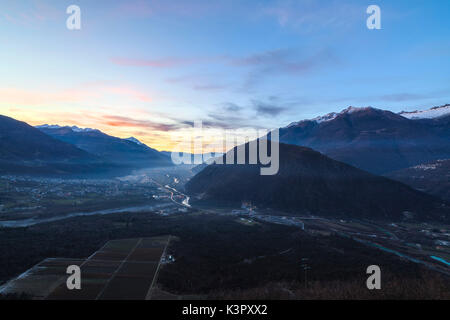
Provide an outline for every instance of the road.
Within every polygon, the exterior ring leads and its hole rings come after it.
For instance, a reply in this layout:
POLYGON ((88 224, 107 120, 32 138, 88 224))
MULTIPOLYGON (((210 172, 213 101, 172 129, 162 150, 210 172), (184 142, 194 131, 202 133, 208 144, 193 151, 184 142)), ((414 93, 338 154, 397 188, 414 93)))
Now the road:
POLYGON ((174 188, 166 184, 167 185, 163 185, 160 183, 151 178, 150 177, 150 181, 151 181, 159 187, 164 189, 170 193, 170 200, 176 204, 181 206, 190 208, 191 207, 189 203, 189 201, 190 197, 186 195, 174 188), (174 195, 175 193, 180 195, 184 197, 185 199, 181 202, 179 202, 174 199, 174 195))
POLYGON ((160 259, 157 269, 155 273, 150 287, 146 296, 145 300, 151 300, 152 295, 154 286, 156 283, 158 278, 160 267, 164 258, 165 258, 167 249, 169 247, 171 239, 171 238, 170 234, 167 242, 160 259))

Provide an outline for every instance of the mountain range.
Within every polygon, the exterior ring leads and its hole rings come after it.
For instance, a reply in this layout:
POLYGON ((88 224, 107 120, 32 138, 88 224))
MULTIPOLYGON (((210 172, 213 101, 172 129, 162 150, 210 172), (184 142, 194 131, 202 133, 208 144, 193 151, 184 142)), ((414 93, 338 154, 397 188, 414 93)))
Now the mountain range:
POLYGON ((417 165, 423 163, 437 160, 450 158, 450 104, 424 111, 402 112, 398 114, 388 111, 369 107, 359 108, 350 107, 338 113, 332 113, 309 120, 298 121, 280 129, 280 142, 308 147, 321 152, 332 158, 376 174, 383 174, 417 165))
POLYGON ((42 132, 56 139, 73 145, 89 153, 104 159, 108 159, 116 163, 133 167, 150 167, 171 165, 171 160, 169 156, 145 145, 135 138, 131 137, 127 139, 122 139, 108 135, 96 129, 72 127, 66 126, 63 127, 55 125, 42 125, 37 127, 42 132))
POLYGON ((4 116, 0 116, 0 174, 7 174, 53 175, 62 176, 73 174, 78 176, 88 174, 101 175, 108 171, 119 169, 117 166, 106 162, 98 157, 78 148, 75 146, 55 139, 43 133, 39 130, 23 122, 4 116))
POLYGON ((260 164, 254 164, 238 164, 233 165, 213 164, 209 165, 192 178, 185 186, 187 193, 193 196, 193 203, 208 203, 234 205, 239 206, 244 201, 250 201, 259 207, 276 209, 286 212, 291 212, 296 215, 309 214, 330 216, 389 219, 397 220, 409 217, 414 217, 419 219, 440 218, 447 213, 449 209, 443 209, 441 200, 411 188, 401 183, 363 171, 352 166, 332 159, 320 153, 309 148, 280 143, 279 148, 279 156, 280 164, 278 173, 274 175, 260 175, 260 164))
POLYGON ((27 124, 5 116, 0 116, 0 157, 2 160, 21 161, 31 161, 35 160, 39 161, 52 160, 69 160, 86 161, 96 159, 92 155, 70 144, 62 142, 47 135, 27 124))
MULTIPOLYGON (((288 144, 306 147, 301 153, 309 154, 310 148, 322 153, 326 157, 366 171, 391 178, 407 184, 420 191, 424 191, 447 200, 449 182, 447 161, 450 157, 450 104, 421 111, 395 113, 370 107, 362 108, 349 107, 338 113, 332 113, 312 119, 294 122, 280 130, 280 141, 283 146, 288 144), (436 169, 432 170, 424 169, 432 166, 436 169)), ((27 124, 5 116, 0 116, 0 173, 50 174, 59 175, 102 174, 118 175, 127 173, 140 168, 172 165, 169 152, 160 152, 147 146, 134 137, 122 139, 108 135, 96 129, 72 126, 44 125, 35 128, 27 124)), ((211 168, 205 163, 192 170, 198 175, 188 187, 194 192, 201 191, 198 186, 194 186, 194 181, 201 181, 206 186, 223 183, 228 180, 219 169, 214 169, 218 176, 211 173, 211 168)), ((325 185, 329 183, 325 178, 328 174, 331 178, 334 172, 317 170, 317 181, 325 185)), ((241 169, 246 176, 246 165, 227 172, 232 176, 241 169)), ((287 163, 294 167, 303 165, 286 158, 287 163)), ((317 194, 323 197, 327 192, 317 190, 317 194)), ((306 206, 305 210, 313 209, 315 206, 306 206)), ((322 205, 326 207, 326 201, 321 198, 322 205)), ((270 189, 270 186, 261 185, 260 187, 270 189)), ((333 186, 338 190, 341 187, 337 184, 333 186)), ((279 182, 285 178, 282 173, 279 182)), ((288 156, 296 152, 286 152, 288 156)), ((293 157, 299 161, 303 157, 293 157)), ((240 181, 241 186, 248 184, 240 181)), ((295 207, 287 204, 287 208, 295 207)), ((370 204, 374 209, 378 206, 370 204)), ((268 201, 273 198, 265 197, 268 201)))
POLYGON ((131 170, 145 167, 166 166, 172 165, 169 157, 155 150, 148 147, 134 138, 122 139, 107 135, 98 130, 89 128, 83 129, 76 127, 63 127, 56 125, 45 125, 35 128, 24 122, 18 121, 12 118, 0 115, 0 174, 54 175, 61 176, 111 176, 129 173, 131 170))

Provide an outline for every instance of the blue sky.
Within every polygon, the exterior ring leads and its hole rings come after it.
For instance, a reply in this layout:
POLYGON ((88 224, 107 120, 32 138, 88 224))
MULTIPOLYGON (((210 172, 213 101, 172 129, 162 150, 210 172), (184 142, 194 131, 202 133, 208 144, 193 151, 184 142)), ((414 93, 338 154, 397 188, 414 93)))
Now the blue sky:
POLYGON ((169 134, 181 131, 194 120, 201 120, 210 129, 251 127, 260 128, 275 128, 296 121, 343 109, 349 106, 371 106, 396 111, 426 108, 450 102, 450 1, 436 1, 392 0, 388 1, 306 0, 278 1, 198 0, 132 1, 82 0, 3 0, 0 4, 0 113, 34 124, 51 123, 96 127, 108 133, 123 137, 134 136, 158 149, 171 149, 169 134), (81 8, 82 30, 71 31, 66 28, 66 8, 73 3, 81 8), (367 8, 371 3, 381 7, 381 30, 370 30, 366 28, 367 8))

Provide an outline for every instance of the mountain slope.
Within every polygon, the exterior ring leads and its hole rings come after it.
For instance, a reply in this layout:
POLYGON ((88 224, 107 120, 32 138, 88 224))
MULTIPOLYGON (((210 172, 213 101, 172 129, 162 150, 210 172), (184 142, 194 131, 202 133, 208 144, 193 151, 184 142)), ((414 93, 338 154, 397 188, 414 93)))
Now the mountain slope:
POLYGON ((446 104, 446 105, 434 107, 427 110, 423 110, 419 111, 418 110, 410 112, 404 111, 400 112, 399 115, 409 119, 432 119, 450 115, 450 104, 446 104))
POLYGON ((84 151, 72 145, 53 138, 45 134, 33 127, 27 124, 5 116, 0 115, 0 159, 11 161, 29 161, 33 160, 54 161, 66 161, 70 160, 83 161, 93 160, 95 157, 84 151))
POLYGON ((48 175, 62 177, 73 177, 104 176, 109 174, 114 171, 119 171, 124 172, 122 167, 108 163, 91 154, 72 145, 53 138, 45 134, 39 130, 23 122, 4 116, 0 115, 0 174, 48 175))
POLYGON ((386 111, 373 108, 354 108, 350 107, 339 113, 333 113, 310 120, 299 121, 280 129, 280 142, 310 147, 323 153, 334 159, 339 160, 376 174, 382 174, 426 162, 450 157, 450 134, 448 116, 444 116, 438 119, 410 120, 401 115, 386 111))
POLYGON ((447 159, 419 165, 410 168, 404 169, 390 173, 388 177, 406 184, 416 189, 436 196, 450 202, 450 159, 447 159))
POLYGON ((81 129, 77 127, 64 127, 44 125, 38 127, 41 131, 61 141, 72 144, 81 149, 113 162, 137 167, 156 166, 164 166, 171 165, 171 161, 169 157, 145 145, 134 138, 122 139, 108 135, 98 130, 92 129, 81 129))
POLYGON ((380 218, 394 220, 404 218, 404 212, 410 212, 414 216, 423 219, 440 217, 442 213, 439 202, 436 198, 412 189, 398 182, 382 177, 376 176, 343 163, 331 159, 311 149, 292 145, 280 144, 280 166, 278 174, 271 176, 260 176, 259 165, 227 165, 213 164, 208 166, 191 179, 185 186, 186 190, 189 194, 197 196, 197 201, 233 204, 240 205, 241 201, 251 201, 259 207, 267 207, 300 214, 310 214, 328 216, 345 216, 376 219, 380 218))

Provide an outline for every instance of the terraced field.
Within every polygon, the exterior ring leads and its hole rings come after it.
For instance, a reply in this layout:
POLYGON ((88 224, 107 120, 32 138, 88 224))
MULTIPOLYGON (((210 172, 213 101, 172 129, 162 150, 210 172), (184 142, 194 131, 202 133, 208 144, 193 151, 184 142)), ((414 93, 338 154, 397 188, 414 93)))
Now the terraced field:
POLYGON ((86 259, 48 258, 38 264, 18 277, 10 281, 0 288, 0 293, 7 294, 19 294, 24 293, 34 299, 61 300, 125 300, 129 299, 138 300, 151 299, 153 284, 156 283, 157 273, 163 255, 170 242, 170 235, 161 237, 124 239, 120 240, 112 240, 108 242, 99 250, 86 259), (69 265, 79 265, 81 270, 81 290, 71 290, 67 289, 66 281, 68 276, 66 270, 69 265))

